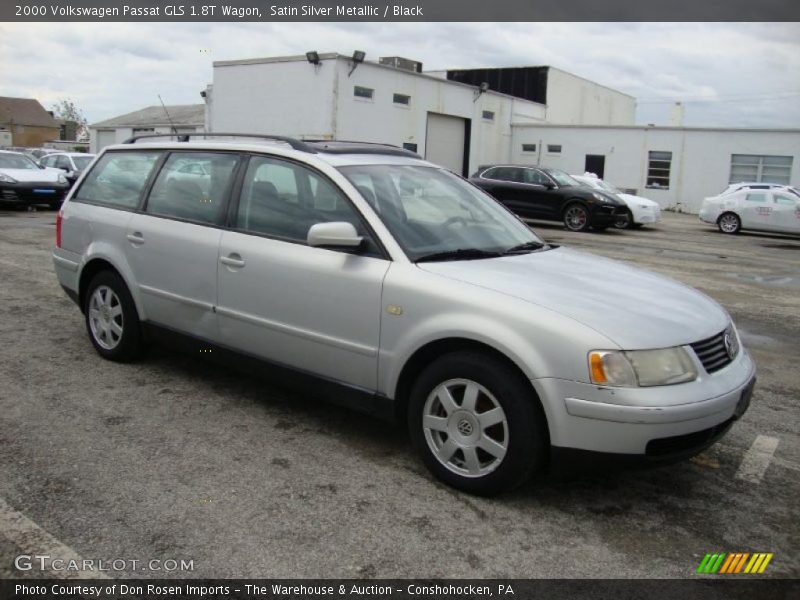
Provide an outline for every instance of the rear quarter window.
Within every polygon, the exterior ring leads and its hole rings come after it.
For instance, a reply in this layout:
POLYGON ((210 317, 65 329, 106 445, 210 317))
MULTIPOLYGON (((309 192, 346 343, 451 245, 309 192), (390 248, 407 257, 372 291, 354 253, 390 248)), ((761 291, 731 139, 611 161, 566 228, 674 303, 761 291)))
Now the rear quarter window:
POLYGON ((89 173, 75 196, 75 200, 130 209, 138 207, 141 193, 160 155, 160 152, 109 152, 103 156, 89 173))

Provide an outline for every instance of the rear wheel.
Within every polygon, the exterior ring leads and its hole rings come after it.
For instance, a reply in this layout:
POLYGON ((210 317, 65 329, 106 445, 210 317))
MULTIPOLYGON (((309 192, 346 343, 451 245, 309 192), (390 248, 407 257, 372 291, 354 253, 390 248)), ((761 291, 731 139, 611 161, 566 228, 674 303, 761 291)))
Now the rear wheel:
POLYGON ((475 494, 492 495, 515 487, 525 481, 544 460, 547 439, 544 415, 529 383, 510 367, 492 356, 474 352, 460 352, 441 357, 424 370, 412 388, 408 418, 411 437, 426 466, 438 478, 453 487, 475 494))
POLYGON ((571 231, 581 232, 589 230, 590 224, 590 217, 587 208, 583 205, 574 201, 566 207, 563 217, 563 221, 566 228, 571 231))
POLYGON ((717 222, 719 230, 723 233, 730 234, 735 234, 739 232, 741 228, 741 219, 734 213, 730 212, 726 212, 719 217, 717 222))
POLYGON ((84 311, 87 329, 91 341, 97 351, 103 358, 120 362, 129 362, 139 357, 143 349, 140 323, 134 303, 127 286, 119 275, 111 271, 101 271, 91 281, 87 289, 84 302, 84 311))
POLYGON ((614 222, 614 227, 620 229, 624 229, 633 228, 635 225, 633 221, 633 216, 630 210, 626 208, 626 216, 614 222))

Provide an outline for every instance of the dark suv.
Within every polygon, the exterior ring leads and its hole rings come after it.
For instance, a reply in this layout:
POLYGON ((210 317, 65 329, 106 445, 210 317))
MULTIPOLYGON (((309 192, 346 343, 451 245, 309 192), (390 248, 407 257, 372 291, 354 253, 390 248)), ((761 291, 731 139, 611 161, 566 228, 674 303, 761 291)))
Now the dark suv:
POLYGON ((492 195, 520 217, 564 222, 566 228, 572 231, 603 230, 626 217, 626 204, 613 196, 584 186, 565 172, 558 169, 540 167, 505 165, 481 166, 469 180, 492 195))

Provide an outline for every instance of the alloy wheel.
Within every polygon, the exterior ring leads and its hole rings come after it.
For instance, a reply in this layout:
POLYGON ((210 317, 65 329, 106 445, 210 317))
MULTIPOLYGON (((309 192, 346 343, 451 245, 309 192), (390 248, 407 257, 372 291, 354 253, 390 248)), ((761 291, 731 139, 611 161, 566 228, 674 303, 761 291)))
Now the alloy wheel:
POLYGON ((89 322, 92 335, 97 344, 106 350, 112 350, 118 346, 123 334, 123 314, 121 302, 116 293, 109 286, 101 285, 94 290, 89 303, 89 322))
POLYGON ((739 226, 739 219, 734 215, 729 213, 722 216, 719 220, 719 226, 722 231, 726 233, 734 233, 738 230, 739 226))
POLYGON ((565 223, 570 230, 579 231, 585 228, 588 220, 588 216, 586 210, 579 206, 573 206, 568 209, 565 215, 565 223))

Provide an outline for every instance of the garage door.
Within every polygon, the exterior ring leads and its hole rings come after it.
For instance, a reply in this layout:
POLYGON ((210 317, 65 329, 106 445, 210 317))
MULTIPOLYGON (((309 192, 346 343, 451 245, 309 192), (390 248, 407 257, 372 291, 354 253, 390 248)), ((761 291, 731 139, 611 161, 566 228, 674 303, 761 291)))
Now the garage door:
POLYGON ((111 130, 97 130, 97 148, 97 152, 106 146, 116 143, 115 131, 111 130))
POLYGON ((428 113, 425 152, 425 158, 434 163, 440 165, 465 176, 465 149, 467 125, 467 119, 434 113, 428 113))

